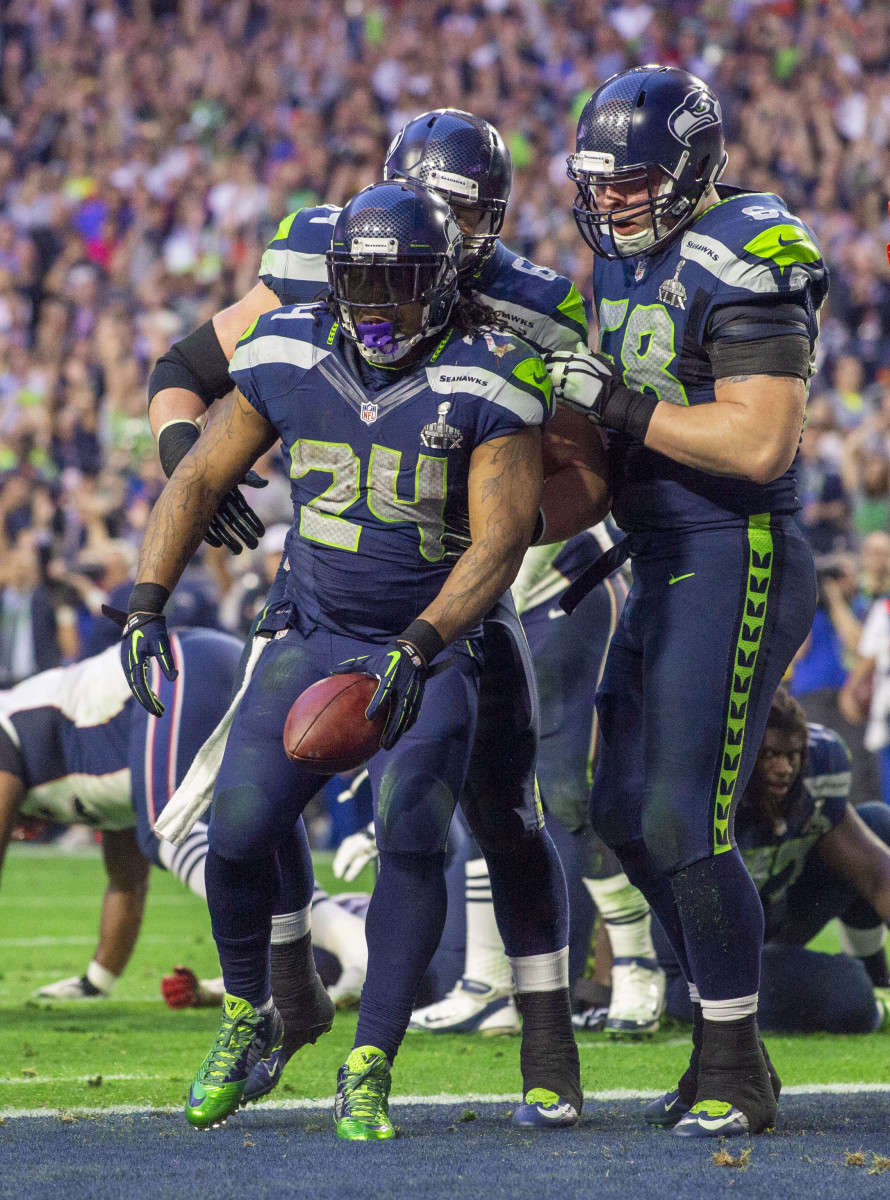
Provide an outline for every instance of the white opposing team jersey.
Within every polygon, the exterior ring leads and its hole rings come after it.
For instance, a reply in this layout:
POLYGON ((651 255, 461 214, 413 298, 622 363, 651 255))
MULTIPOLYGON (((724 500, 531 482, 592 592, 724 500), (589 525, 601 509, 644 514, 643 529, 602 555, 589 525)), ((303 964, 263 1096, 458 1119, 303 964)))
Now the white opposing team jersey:
POLYGON ((608 522, 602 522, 567 541, 532 547, 527 551, 511 590, 519 615, 543 603, 554 601, 590 565, 614 545, 613 528, 608 522))
POLYGON ((48 670, 0 694, 0 725, 7 747, 16 751, 28 794, 21 810, 25 814, 64 823, 83 823, 111 831, 132 827, 137 823, 132 805, 128 749, 132 699, 115 645, 101 654, 71 666, 48 670))

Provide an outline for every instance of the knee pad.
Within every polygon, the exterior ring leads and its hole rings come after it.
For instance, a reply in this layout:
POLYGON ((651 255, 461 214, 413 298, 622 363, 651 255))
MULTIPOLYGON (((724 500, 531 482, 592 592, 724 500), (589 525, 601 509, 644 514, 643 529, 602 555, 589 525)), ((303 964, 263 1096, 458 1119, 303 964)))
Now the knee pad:
POLYGON ((209 845, 222 858, 235 862, 275 853, 282 838, 293 831, 294 820, 291 816, 285 829, 278 829, 264 811, 263 796, 254 785, 245 784, 225 788, 214 797, 209 830, 209 845))
POLYGON ((385 771, 379 788, 378 807, 375 821, 378 847, 381 853, 422 857, 440 853, 444 854, 456 801, 449 787, 435 776, 419 774, 397 777, 385 771))

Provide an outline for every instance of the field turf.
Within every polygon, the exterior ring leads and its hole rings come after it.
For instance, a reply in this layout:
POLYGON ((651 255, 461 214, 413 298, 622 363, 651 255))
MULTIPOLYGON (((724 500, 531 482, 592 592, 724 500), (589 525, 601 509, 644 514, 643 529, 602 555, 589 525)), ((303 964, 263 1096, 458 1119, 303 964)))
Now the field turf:
MULTIPOLYGON (((680 1171, 683 1196, 712 1195, 715 1182, 752 1196, 807 1188, 815 1196, 887 1194, 882 1155, 890 1154, 890 1096, 883 1090, 848 1094, 839 1085, 886 1084, 890 1073, 890 1039, 887 1035, 770 1037, 770 1051, 785 1082, 804 1093, 785 1097, 777 1140, 753 1139, 753 1159, 772 1175, 746 1168, 717 1170, 704 1147, 687 1148, 669 1136, 639 1128, 640 1097, 673 1084, 688 1059, 688 1028, 670 1023, 656 1037, 640 1044, 613 1042, 593 1033, 578 1036, 587 1104, 581 1130, 542 1143, 504 1121, 519 1091, 518 1038, 408 1036, 394 1070, 392 1112, 403 1133, 393 1148, 343 1147, 332 1137, 328 1113, 336 1072, 351 1046, 355 1014, 339 1014, 332 1033, 292 1062, 273 1102, 236 1115, 214 1144, 232 1158, 232 1181, 253 1169, 245 1152, 264 1145, 270 1166, 256 1197, 291 1195, 286 1155, 312 1156, 314 1174, 301 1181, 316 1197, 362 1195, 362 1161, 387 1161, 395 1171, 374 1194, 441 1196, 462 1193, 521 1196, 588 1195, 592 1164, 601 1195, 663 1196, 662 1175, 680 1171), (863 1166, 846 1168, 844 1153, 864 1146, 863 1166), (820 1162, 832 1169, 818 1183, 806 1173, 820 1162), (430 1163, 426 1178, 415 1153, 430 1163), (349 1168, 338 1178, 338 1162, 349 1168)), ((210 1045, 219 1021, 215 1010, 168 1011, 159 995, 159 977, 181 961, 201 975, 219 974, 205 906, 165 873, 155 870, 142 938, 112 1001, 42 1006, 29 998, 38 986, 84 970, 95 944, 103 876, 98 853, 63 855, 46 848, 14 846, 6 862, 0 893, 0 1012, 4 1051, 0 1072, 0 1152, 13 1149, 14 1174, 0 1179, 0 1194, 98 1196, 181 1195, 173 1182, 185 1149, 212 1165, 212 1135, 193 1135, 178 1114, 191 1078, 210 1045), (146 1185, 124 1190, 111 1167, 146 1185)), ((327 856, 318 856, 317 874, 322 884, 336 891, 327 856)), ((201 1197, 236 1195, 210 1186, 201 1197)), ((372 886, 369 872, 349 889, 372 886)))

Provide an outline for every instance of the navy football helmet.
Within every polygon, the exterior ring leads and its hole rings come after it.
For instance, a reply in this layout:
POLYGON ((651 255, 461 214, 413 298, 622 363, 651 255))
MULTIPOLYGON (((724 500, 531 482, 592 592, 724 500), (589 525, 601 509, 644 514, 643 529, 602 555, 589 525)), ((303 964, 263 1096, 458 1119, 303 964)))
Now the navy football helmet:
POLYGON ((707 83, 681 69, 651 65, 626 70, 608 79, 588 100, 579 118, 576 153, 568 157, 568 174, 579 190, 572 211, 581 234, 595 253, 610 260, 654 253, 691 221, 701 197, 719 178, 727 162, 720 105, 707 83), (600 205, 609 184, 636 185, 647 194, 641 201, 613 209, 600 205), (649 217, 646 229, 623 234, 616 226, 649 217))
POLYGON ((453 206, 478 212, 480 223, 478 231, 465 238, 461 273, 464 278, 477 274, 494 251, 504 219, 512 181, 512 161, 508 147, 497 130, 485 120, 462 110, 445 108, 428 112, 412 120, 396 135, 385 157, 384 179, 416 179, 434 190, 453 206))
POLYGON ((442 198, 415 180, 374 183, 361 191, 342 209, 336 221, 330 250, 326 256, 329 281, 344 335, 355 343, 366 361, 387 365, 399 361, 422 339, 445 328, 455 300, 462 247, 461 233, 453 212, 442 198))

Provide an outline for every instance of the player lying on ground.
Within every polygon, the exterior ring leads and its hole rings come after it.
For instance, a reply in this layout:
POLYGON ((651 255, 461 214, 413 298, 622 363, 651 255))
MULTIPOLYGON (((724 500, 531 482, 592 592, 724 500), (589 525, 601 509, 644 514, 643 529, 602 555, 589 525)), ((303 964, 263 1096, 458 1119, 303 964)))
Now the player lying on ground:
MULTIPOLYGON (((464 254, 458 278, 462 291, 496 310, 501 321, 539 349, 560 351, 587 344, 587 322, 581 298, 571 281, 508 250, 498 239, 510 193, 512 170, 508 148, 497 130, 482 119, 458 110, 442 108, 416 118, 397 134, 383 164, 385 179, 418 178, 451 205, 464 236, 464 254)), ((232 389, 227 364, 243 331, 262 314, 280 305, 313 301, 327 283, 325 260, 339 208, 324 205, 290 214, 282 223, 260 264, 260 282, 239 301, 170 349, 155 366, 150 387, 150 418, 168 476, 198 436, 197 421, 214 401, 232 389)), ((485 657, 476 745, 468 770, 469 795, 483 797, 503 787, 530 788, 537 736, 536 708, 524 700, 532 691, 526 642, 510 605, 500 603, 484 621, 485 657), (511 740, 502 737, 504 727, 512 730, 511 740)), ((658 978, 641 960, 649 962, 648 905, 623 874, 603 875, 606 865, 586 813, 574 802, 559 811, 571 833, 587 847, 583 874, 592 881, 614 928, 628 924, 647 933, 624 948, 635 962, 618 966, 611 1019, 619 1027, 653 1025, 660 997, 658 978)), ((548 539, 561 538, 596 517, 600 474, 589 475, 588 465, 593 449, 589 428, 571 411, 559 410, 544 433, 546 477, 543 505, 548 514, 548 539), (568 530, 559 509, 567 497, 572 524, 568 530)), ((473 901, 473 945, 480 946, 480 956, 467 964, 468 979, 487 984, 481 991, 458 984, 453 999, 460 1020, 488 1019, 487 1003, 501 1004, 502 991, 513 987, 498 950, 498 978, 478 980, 482 942, 500 942, 490 905, 484 910, 473 901)), ((240 494, 225 499, 212 525, 214 543, 223 538, 233 551, 255 543, 257 523, 240 494)), ((589 602, 606 622, 591 632, 594 650, 610 632, 613 615, 605 587, 589 602)), ((579 574, 598 547, 582 540, 567 557, 573 571, 579 574)), ((486 884, 480 857, 468 873, 468 887, 477 897, 486 884)), ((272 606, 283 597, 287 574, 283 569, 267 601, 272 606)), ((278 967, 275 955, 272 966, 274 991, 278 967)))
POLYGON ((590 803, 592 823, 651 904, 682 967, 695 1008, 694 1053, 679 1090, 690 1110, 674 1129, 680 1136, 709 1137, 761 1132, 775 1122, 777 1086, 755 1024, 764 914, 733 835, 733 801, 747 786, 775 689, 811 624, 816 596, 812 554, 796 526, 795 459, 827 273, 812 232, 776 196, 719 186, 726 159, 719 102, 705 83, 676 68, 646 67, 620 73, 597 90, 584 107, 568 172, 579 188, 574 216, 595 255, 593 280, 602 354, 549 356, 555 394, 608 429, 614 481, 613 513, 633 557, 634 583, 611 644, 597 703, 603 745, 590 803))
MULTIPOLYGON (((144 913, 151 864, 168 870, 203 900, 208 826, 199 821, 178 849, 154 835, 151 828, 227 707, 241 652, 241 642, 227 634, 201 629, 181 629, 170 635, 170 646, 179 677, 171 683, 156 670, 153 685, 170 711, 166 721, 153 721, 134 700, 121 673, 117 647, 77 664, 44 672, 0 694, 0 864, 18 815, 33 816, 59 823, 86 824, 100 831, 108 885, 102 901, 99 943, 83 975, 64 979, 39 989, 37 997, 48 1000, 86 1000, 110 996, 136 945, 144 913)), ((362 923, 318 888, 312 899, 316 944, 339 957, 351 979, 366 964, 362 923)), ((323 1018, 313 1023, 330 1025, 331 1007, 323 998, 323 1018)), ((203 999, 220 1002, 210 980, 203 999)), ((302 1030, 303 1043, 312 1031, 302 1030)))
MULTIPOLYGON (((821 725, 809 724, 800 705, 782 687, 776 693, 751 779, 737 807, 736 836, 741 853, 759 891, 765 915, 766 940, 762 956, 760 1020, 765 1028, 793 1032, 863 1033, 890 1027, 890 982, 885 947, 887 921, 890 917, 890 807, 878 801, 855 808, 849 803, 850 761, 846 746, 835 732, 821 725), (842 954, 822 954, 804 947, 834 917, 840 921, 842 954)), ((682 1020, 692 1020, 692 1010, 680 969, 664 938, 659 939, 660 956, 668 973, 668 1011, 682 1020)), ((648 1120, 672 1125, 686 1108, 675 1091, 648 1109, 648 1120)))
MULTIPOLYGON (((381 867, 366 925, 369 961, 354 1050, 339 1074, 335 1114, 339 1136, 360 1140, 393 1136, 387 1110, 391 1065, 408 1024, 413 996, 440 935, 444 915, 443 844, 466 771, 478 702, 481 621, 512 581, 533 530, 541 492, 540 428, 549 415, 549 380, 538 355, 516 337, 480 327, 471 307, 456 298, 461 234, 445 202, 416 183, 384 183, 362 191, 338 216, 329 261, 332 301, 268 313, 240 342, 230 368, 239 387, 174 473, 154 511, 145 538, 123 648, 140 665, 166 652, 162 607, 218 507, 249 465, 281 436, 289 455, 296 520, 288 544, 291 595, 274 613, 282 634, 264 649, 233 721, 215 790, 207 870, 208 897, 227 993, 223 1027, 191 1090, 186 1114, 196 1126, 216 1125, 238 1107, 254 1065, 276 1078, 280 1070, 281 1018, 271 999, 269 945, 276 895, 275 857, 319 781, 286 757, 280 737, 293 697, 334 669, 366 670, 381 680, 373 705, 390 704, 383 751, 369 765, 377 812, 381 867), (448 668, 430 676, 429 666, 449 646, 448 668)), ((523 1013, 523 1102, 515 1118, 564 1125, 577 1120, 582 1098, 566 985, 566 901, 564 877, 538 811, 517 811, 513 792, 501 808, 488 797, 464 809, 486 854, 523 1013)), ((311 868, 305 864, 302 895, 294 891, 293 923, 303 921, 311 893, 311 868)), ((291 965, 304 980, 315 974, 311 958, 291 965)), ((152 705, 137 677, 135 692, 152 705)))

